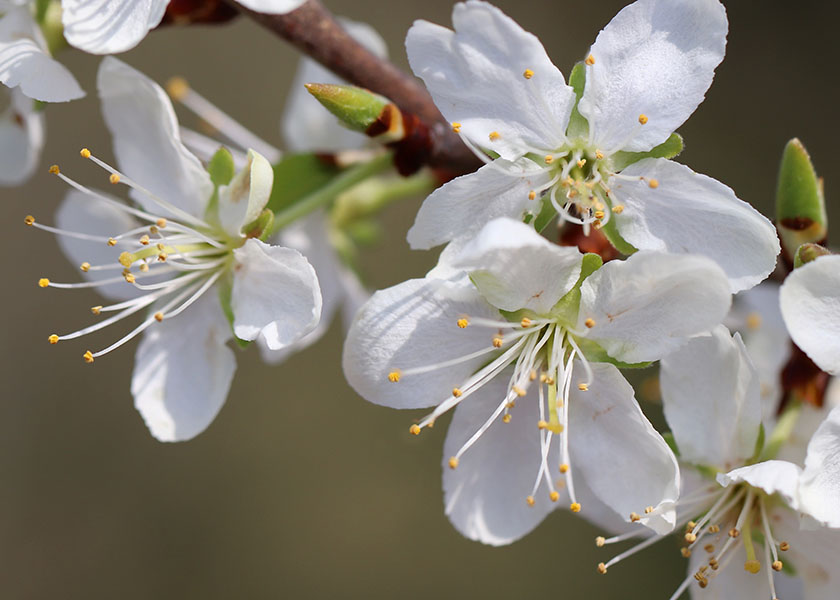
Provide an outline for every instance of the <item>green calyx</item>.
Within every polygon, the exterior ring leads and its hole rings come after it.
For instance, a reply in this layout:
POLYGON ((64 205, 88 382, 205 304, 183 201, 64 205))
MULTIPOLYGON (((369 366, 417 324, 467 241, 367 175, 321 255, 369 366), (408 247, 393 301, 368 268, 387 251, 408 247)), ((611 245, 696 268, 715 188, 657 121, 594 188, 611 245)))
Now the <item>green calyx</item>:
POLYGON ((807 151, 800 141, 795 138, 788 142, 784 150, 778 176, 776 200, 776 213, 777 227, 789 260, 796 249, 803 244, 824 242, 828 232, 828 223, 824 200, 823 181, 818 177, 807 151))

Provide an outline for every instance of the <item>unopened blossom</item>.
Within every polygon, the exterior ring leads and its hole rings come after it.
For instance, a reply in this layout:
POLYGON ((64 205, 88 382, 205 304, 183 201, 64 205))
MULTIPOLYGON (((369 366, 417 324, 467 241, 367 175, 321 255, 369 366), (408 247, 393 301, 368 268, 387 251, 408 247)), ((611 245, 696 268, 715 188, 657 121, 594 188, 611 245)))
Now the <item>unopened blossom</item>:
MULTIPOLYGON (((796 446, 791 414, 784 416, 762 437, 760 375, 738 334, 733 337, 723 325, 706 334, 692 338, 684 347, 662 360, 662 395, 666 418, 672 430, 683 472, 684 490, 677 507, 684 543, 681 553, 689 559, 689 575, 671 597, 675 600, 689 587, 693 599, 773 600, 777 598, 815 600, 833 597, 838 583, 836 564, 840 543, 840 408, 827 406, 820 421, 808 431, 805 453, 797 462, 780 459, 789 445, 796 446), (797 580, 781 573, 789 561, 802 580, 797 580)), ((602 572, 657 539, 651 536, 636 547, 599 567, 602 572)), ((630 537, 626 535, 600 541, 600 545, 630 537)))
POLYGON ((831 255, 820 257, 794 270, 786 279, 780 290, 780 301, 782 314, 793 341, 823 370, 834 375, 840 374, 840 256, 831 255))
POLYGON ((473 240, 443 258, 449 262, 423 279, 414 279, 375 293, 359 313, 349 333, 344 352, 344 370, 349 382, 366 400, 397 408, 435 408, 410 429, 416 435, 454 407, 455 411, 445 444, 444 485, 446 512, 458 530, 467 537, 491 544, 506 544, 529 532, 566 497, 572 511, 586 511, 576 490, 590 491, 627 521, 641 522, 659 533, 671 530, 675 519, 673 506, 679 485, 674 456, 640 410, 630 386, 612 362, 636 363, 657 360, 725 316, 730 302, 728 283, 722 270, 706 257, 640 252, 626 261, 613 261, 597 269, 601 261, 574 248, 553 245, 524 223, 502 218, 489 222, 473 240))
POLYGON ((204 430, 218 413, 228 393, 236 362, 227 342, 234 337, 247 341, 260 338, 274 351, 294 343, 318 325, 322 302, 314 269, 299 251, 261 242, 263 210, 272 189, 273 170, 261 155, 249 150, 245 166, 228 184, 215 186, 199 160, 182 145, 174 112, 164 91, 151 80, 114 58, 105 58, 99 70, 98 85, 105 121, 111 131, 119 170, 109 166, 84 148, 80 154, 108 171, 111 184, 128 186, 134 205, 82 186, 55 167, 50 169, 73 188, 58 213, 58 228, 42 225, 29 216, 26 224, 57 233, 64 252, 81 267, 88 282, 68 285, 41 278, 40 287, 67 288, 94 287, 114 302, 90 309, 101 320, 83 330, 49 336, 50 344, 78 338, 141 314, 140 324, 103 349, 84 352, 84 361, 91 363, 142 333, 131 386, 136 405, 154 436, 163 441, 187 440, 204 430))
POLYGON ((619 234, 636 249, 701 254, 713 259, 726 271, 733 292, 755 286, 773 270, 780 246, 771 223, 721 183, 661 156, 673 156, 679 149, 668 150, 668 139, 699 105, 713 79, 714 70, 724 57, 728 24, 724 8, 717 0, 640 0, 624 8, 600 33, 584 61, 585 86, 577 90, 569 86, 538 40, 495 7, 477 0, 454 5, 452 30, 423 21, 416 22, 407 35, 406 45, 411 68, 422 78, 445 119, 487 165, 440 187, 425 201, 407 238, 413 248, 428 248, 478 231, 487 221, 500 216, 531 220, 549 203, 563 221, 604 228, 613 220, 619 234))
MULTIPOLYGON (((109 54, 123 52, 136 46, 150 30, 156 27, 162 19, 170 0, 61 0, 64 35, 70 44, 84 51, 96 54, 109 54)), ((301 6, 307 0, 239 0, 238 3, 251 10, 271 14, 284 14, 301 6)))

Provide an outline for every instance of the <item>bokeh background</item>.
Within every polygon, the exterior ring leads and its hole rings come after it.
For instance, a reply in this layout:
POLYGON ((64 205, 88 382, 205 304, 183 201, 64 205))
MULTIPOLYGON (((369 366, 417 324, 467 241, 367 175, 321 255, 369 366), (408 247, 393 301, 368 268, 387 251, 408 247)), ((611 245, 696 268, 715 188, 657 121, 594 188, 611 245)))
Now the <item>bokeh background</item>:
MULTIPOLYGON (((39 276, 70 282, 78 277, 77 267, 66 262, 52 236, 24 227, 22 218, 29 213, 48 223, 66 187, 45 171, 54 162, 83 182, 101 184, 102 173, 77 157, 82 145, 110 158, 110 142, 100 116, 94 81, 98 59, 69 49, 58 57, 75 72, 90 95, 82 101, 47 107, 48 139, 41 170, 27 186, 0 191, 3 288, 0 433, 0 598, 422 598, 553 596, 567 598, 668 598, 686 569, 671 539, 599 577, 594 566, 612 554, 593 546, 598 529, 559 510, 533 533, 510 547, 495 549, 462 539, 443 516, 439 463, 445 425, 416 438, 406 432, 415 415, 366 404, 344 382, 340 368, 342 329, 334 324, 327 338, 278 367, 263 366, 255 347, 238 354, 239 366, 228 401, 212 427, 185 445, 161 444, 150 437, 128 394, 135 343, 87 366, 80 359, 86 343, 46 344, 47 334, 79 328, 89 321, 88 307, 99 302, 93 292, 38 289, 39 276)), ((702 106, 681 130, 687 142, 681 161, 730 185, 745 199, 770 214, 780 153, 787 138, 800 136, 824 176, 831 214, 840 220, 840 211, 832 202, 837 161, 840 50, 834 40, 840 11, 836 2, 729 0, 729 51, 702 106)), ((298 57, 281 40, 244 18, 226 26, 173 28, 152 32, 140 46, 120 57, 161 82, 176 73, 269 141, 280 144, 278 121, 298 57)), ((595 35, 624 4, 623 0, 498 0, 503 9, 542 40, 554 62, 566 73, 586 52, 595 35)), ((325 0, 336 13, 373 24, 385 36, 395 62, 406 68, 403 36, 415 17, 449 25, 449 1, 404 2, 325 0)), ((410 251, 403 240, 420 198, 390 208, 384 215, 386 239, 364 262, 371 287, 385 287, 426 271, 435 255, 410 251)))

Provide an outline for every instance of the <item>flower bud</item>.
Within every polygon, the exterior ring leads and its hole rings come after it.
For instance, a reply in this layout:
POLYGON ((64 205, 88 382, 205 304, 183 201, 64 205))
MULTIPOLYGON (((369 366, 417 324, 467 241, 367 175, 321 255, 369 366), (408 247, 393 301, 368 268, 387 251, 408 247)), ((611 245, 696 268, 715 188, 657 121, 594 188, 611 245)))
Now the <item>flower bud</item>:
POLYGON ((350 129, 364 133, 386 143, 403 139, 404 131, 400 110, 387 99, 364 89, 348 85, 318 84, 311 83, 306 85, 307 90, 328 110, 350 129))
POLYGON ((806 243, 825 243, 828 223, 824 204, 823 181, 817 175, 807 151, 800 141, 794 137, 785 147, 780 168, 777 188, 776 211, 777 225, 786 259, 792 263, 797 248, 806 243))

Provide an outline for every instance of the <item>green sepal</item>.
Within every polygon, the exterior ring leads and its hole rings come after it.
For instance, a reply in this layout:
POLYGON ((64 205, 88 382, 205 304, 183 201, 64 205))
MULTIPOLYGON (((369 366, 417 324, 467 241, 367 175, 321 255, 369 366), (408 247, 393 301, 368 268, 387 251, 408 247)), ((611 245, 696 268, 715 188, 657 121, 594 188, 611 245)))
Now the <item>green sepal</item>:
POLYGON ((305 87, 322 105, 342 122, 347 128, 361 132, 366 132, 371 125, 377 121, 390 101, 383 97, 364 89, 349 85, 321 84, 307 83, 305 87))
POLYGON ((361 219, 353 222, 345 226, 344 230, 353 242, 360 246, 370 246, 379 242, 383 236, 382 226, 379 222, 372 219, 361 219))
POLYGON ((248 238, 255 238, 261 241, 267 241, 271 231, 274 218, 274 212, 269 209, 263 209, 259 216, 253 221, 242 228, 242 233, 248 238))
POLYGON ((763 451, 766 439, 766 431, 763 423, 759 423, 759 430, 754 449, 753 455, 749 462, 751 464, 756 462, 763 451))
POLYGON ((684 150, 684 144, 683 139, 678 133, 672 133, 670 137, 663 143, 646 152, 629 152, 619 151, 612 155, 612 168, 617 172, 622 170, 628 166, 646 158, 661 158, 670 159, 679 155, 684 150))
POLYGON ((822 256, 831 255, 830 251, 816 243, 806 243, 799 246, 794 256, 794 268, 798 268, 822 256))
POLYGON ((341 170, 336 166, 326 162, 315 154, 295 154, 286 156, 274 166, 274 183, 267 207, 275 213, 288 208, 307 196, 328 184, 341 170))
POLYGON ((35 5, 35 21, 39 24, 43 22, 46 16, 51 0, 36 0, 35 5))
POLYGON ((680 456, 680 452, 678 448, 674 434, 670 431, 669 431, 662 434, 663 439, 678 459, 680 456))
POLYGON ((602 226, 600 230, 611 244, 621 253, 628 256, 637 252, 637 249, 623 238, 618 231, 616 223, 614 218, 611 218, 606 224, 602 226))
POLYGON ((578 109, 579 102, 584 92, 586 76, 585 65, 583 62, 578 62, 573 68, 569 77, 569 84, 573 89, 576 96, 575 105, 571 114, 567 131, 567 137, 571 139, 582 138, 588 136, 589 127, 588 122, 580 113, 578 109))
POLYGON ((551 309, 550 314, 553 318, 562 323, 566 323, 571 327, 575 327, 577 323, 581 295, 580 288, 584 280, 603 265, 603 260, 599 255, 592 253, 585 253, 582 259, 580 276, 572 289, 563 296, 551 309))
POLYGON ((41 0, 37 0, 36 5, 35 19, 46 42, 49 53, 54 56, 59 51, 68 45, 64 35, 64 31, 62 19, 62 10, 60 1, 41 0))
POLYGON ((219 298, 222 309, 229 323, 234 340, 240 348, 247 348, 252 342, 238 338, 233 332, 234 316, 232 306, 232 273, 229 272, 219 278, 217 283, 219 292, 219 298))
POLYGON ((542 199, 542 203, 540 211, 534 219, 533 224, 536 231, 541 233, 553 220, 557 213, 556 209, 552 206, 548 193, 542 199))
POLYGON ((608 355, 602 347, 592 340, 585 338, 576 338, 576 342, 584 355, 590 362, 595 362, 608 363, 623 369, 638 369, 650 367, 654 362, 628 363, 620 361, 608 355))
POLYGON ((220 147, 211 158, 207 165, 207 170, 211 180, 215 186, 224 186, 229 184, 235 174, 235 166, 233 157, 230 151, 224 147, 220 147))

